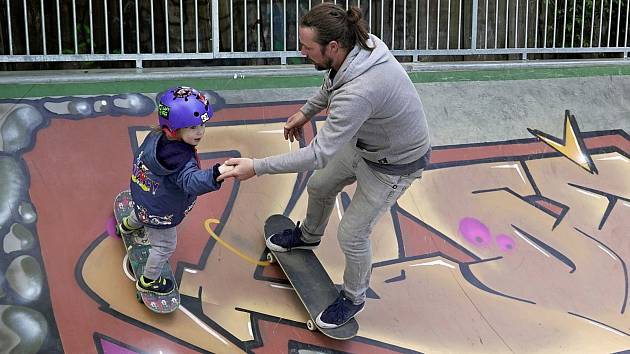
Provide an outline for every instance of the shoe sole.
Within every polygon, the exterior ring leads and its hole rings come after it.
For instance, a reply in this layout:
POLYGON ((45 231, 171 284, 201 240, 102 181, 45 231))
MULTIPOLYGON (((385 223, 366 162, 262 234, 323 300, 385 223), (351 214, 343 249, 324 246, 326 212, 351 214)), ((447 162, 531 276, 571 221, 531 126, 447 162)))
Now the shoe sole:
POLYGON ((346 321, 343 323, 339 325, 330 324, 324 323, 321 320, 321 316, 323 312, 323 311, 318 315, 315 321, 317 326, 320 328, 327 329, 334 329, 343 326, 355 317, 365 309, 364 305, 362 309, 361 309, 346 321))
POLYGON ((267 248, 275 252, 287 252, 291 250, 292 249, 302 249, 311 250, 316 249, 319 245, 319 244, 312 246, 298 246, 291 248, 290 249, 279 246, 275 244, 271 243, 270 238, 272 237, 268 237, 265 241, 267 248))

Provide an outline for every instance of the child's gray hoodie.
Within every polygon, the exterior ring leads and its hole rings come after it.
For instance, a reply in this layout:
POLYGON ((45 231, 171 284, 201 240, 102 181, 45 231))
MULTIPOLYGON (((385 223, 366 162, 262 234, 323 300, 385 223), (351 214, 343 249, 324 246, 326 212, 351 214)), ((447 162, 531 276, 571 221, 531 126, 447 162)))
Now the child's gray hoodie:
POLYGON ((307 117, 311 118, 325 108, 329 107, 327 120, 310 144, 296 151, 254 160, 254 168, 257 175, 297 172, 321 169, 329 162, 331 158, 347 144, 351 144, 371 166, 382 164, 386 165, 403 166, 415 165, 430 149, 430 141, 427 124, 420 98, 407 73, 382 41, 371 34, 367 44, 374 49, 370 51, 363 49, 358 45, 353 48, 332 80, 330 78, 330 71, 325 75, 323 85, 317 94, 308 100, 301 110, 307 117))

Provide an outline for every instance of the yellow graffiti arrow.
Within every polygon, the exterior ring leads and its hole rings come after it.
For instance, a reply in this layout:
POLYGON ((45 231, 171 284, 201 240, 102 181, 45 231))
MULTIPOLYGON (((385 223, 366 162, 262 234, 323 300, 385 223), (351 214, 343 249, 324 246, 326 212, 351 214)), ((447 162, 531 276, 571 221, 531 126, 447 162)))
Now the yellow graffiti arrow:
POLYGON ((535 129, 527 129, 530 133, 587 171, 592 174, 597 174, 598 172, 596 167, 588 151, 582 138, 574 115, 571 115, 569 110, 565 110, 565 124, 564 135, 562 140, 535 129))

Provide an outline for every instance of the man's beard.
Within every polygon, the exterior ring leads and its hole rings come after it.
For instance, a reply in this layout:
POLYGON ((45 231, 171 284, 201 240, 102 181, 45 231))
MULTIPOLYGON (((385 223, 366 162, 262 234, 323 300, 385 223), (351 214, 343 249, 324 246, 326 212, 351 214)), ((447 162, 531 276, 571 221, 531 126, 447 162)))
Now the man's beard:
POLYGON ((316 70, 321 71, 328 70, 332 68, 332 59, 328 58, 326 58, 324 63, 322 64, 318 64, 313 62, 314 65, 316 70))

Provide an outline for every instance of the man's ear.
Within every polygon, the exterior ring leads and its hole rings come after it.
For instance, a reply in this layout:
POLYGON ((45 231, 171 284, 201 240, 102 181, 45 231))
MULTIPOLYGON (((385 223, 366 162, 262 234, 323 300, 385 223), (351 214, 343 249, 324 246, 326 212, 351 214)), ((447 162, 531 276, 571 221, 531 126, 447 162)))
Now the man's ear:
POLYGON ((336 41, 335 41, 328 42, 332 52, 333 50, 334 52, 338 51, 340 47, 339 48, 339 43, 336 41))

